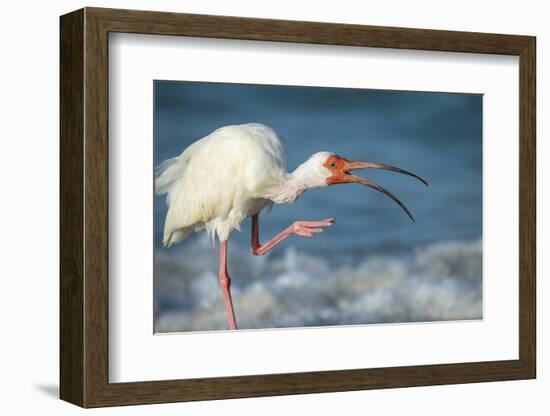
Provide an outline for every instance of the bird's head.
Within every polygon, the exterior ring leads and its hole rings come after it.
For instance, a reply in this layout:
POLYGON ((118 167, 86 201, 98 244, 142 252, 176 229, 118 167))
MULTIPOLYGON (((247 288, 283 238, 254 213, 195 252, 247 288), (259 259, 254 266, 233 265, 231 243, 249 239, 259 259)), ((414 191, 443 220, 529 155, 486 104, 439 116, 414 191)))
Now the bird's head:
POLYGON ((385 164, 372 162, 354 161, 350 161, 339 156, 333 153, 325 152, 320 152, 312 155, 308 160, 298 167, 293 174, 302 177, 307 183, 309 188, 350 183, 357 183, 374 189, 385 194, 396 202, 407 214, 414 223, 414 218, 404 204, 396 197, 391 193, 377 184, 365 178, 351 174, 350 171, 361 169, 381 169, 388 170, 408 175, 415 178, 427 186, 427 182, 415 174, 393 166, 385 164))

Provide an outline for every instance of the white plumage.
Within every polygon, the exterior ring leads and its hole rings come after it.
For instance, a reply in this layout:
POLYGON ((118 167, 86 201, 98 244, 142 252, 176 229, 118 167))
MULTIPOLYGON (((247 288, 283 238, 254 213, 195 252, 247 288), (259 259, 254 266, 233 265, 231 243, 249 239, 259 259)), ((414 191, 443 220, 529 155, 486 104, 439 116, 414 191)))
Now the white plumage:
POLYGON ((242 125, 228 126, 220 128, 189 146, 179 156, 165 161, 156 169, 156 193, 167 193, 168 212, 166 218, 164 232, 164 244, 169 246, 182 240, 192 232, 205 230, 213 237, 215 233, 221 241, 226 241, 232 229, 239 229, 240 223, 246 218, 257 213, 263 208, 272 205, 273 201, 265 198, 268 191, 284 181, 286 177, 286 160, 281 142, 273 130, 261 124, 252 123, 242 125))

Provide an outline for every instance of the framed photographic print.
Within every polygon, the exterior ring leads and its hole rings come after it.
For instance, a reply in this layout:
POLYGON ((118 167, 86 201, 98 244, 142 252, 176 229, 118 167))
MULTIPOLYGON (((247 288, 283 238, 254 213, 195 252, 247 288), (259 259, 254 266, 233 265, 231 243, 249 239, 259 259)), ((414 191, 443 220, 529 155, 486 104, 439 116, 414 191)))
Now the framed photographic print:
POLYGON ((61 398, 84 407, 92 407, 535 378, 536 371, 535 294, 535 37, 90 8, 61 16, 61 398))

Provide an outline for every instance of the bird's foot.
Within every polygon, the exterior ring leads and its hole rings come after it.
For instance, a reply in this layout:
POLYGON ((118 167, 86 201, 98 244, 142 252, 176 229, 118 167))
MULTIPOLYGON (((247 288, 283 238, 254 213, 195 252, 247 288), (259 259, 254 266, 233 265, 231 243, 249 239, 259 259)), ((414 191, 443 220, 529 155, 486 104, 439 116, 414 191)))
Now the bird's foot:
POLYGON ((336 222, 334 218, 328 218, 328 219, 317 221, 297 221, 292 224, 291 229, 294 234, 305 237, 313 238, 315 233, 319 233, 324 231, 324 229, 329 227, 336 222))

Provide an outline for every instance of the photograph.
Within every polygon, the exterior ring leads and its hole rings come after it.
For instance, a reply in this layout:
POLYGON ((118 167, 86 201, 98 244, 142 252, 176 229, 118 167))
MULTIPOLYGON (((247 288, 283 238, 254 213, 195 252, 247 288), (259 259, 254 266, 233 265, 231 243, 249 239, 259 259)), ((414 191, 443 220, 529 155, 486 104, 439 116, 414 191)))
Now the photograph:
POLYGON ((287 328, 473 320, 482 319, 482 94, 219 83, 154 80, 154 242, 154 333, 222 330, 287 328))

